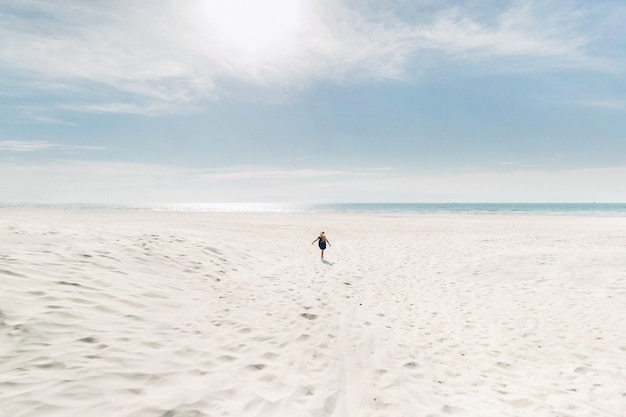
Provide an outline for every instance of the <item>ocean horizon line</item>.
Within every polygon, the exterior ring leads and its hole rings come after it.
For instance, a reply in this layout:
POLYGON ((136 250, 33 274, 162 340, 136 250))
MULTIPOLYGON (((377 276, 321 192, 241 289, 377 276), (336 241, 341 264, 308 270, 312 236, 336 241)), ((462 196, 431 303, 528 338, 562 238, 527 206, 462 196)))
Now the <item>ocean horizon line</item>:
POLYGON ((465 203, 459 202, 437 203, 424 202, 420 203, 272 203, 265 202, 247 203, 240 202, 230 203, 78 203, 34 203, 21 202, 17 203, 0 203, 0 209, 13 209, 22 210, 46 209, 84 211, 112 210, 117 211, 129 210, 134 211, 209 212, 238 212, 242 213, 251 212, 266 212, 341 213, 452 214, 512 214, 565 215, 626 216, 626 203, 571 202, 567 203, 529 203, 483 202, 465 203))

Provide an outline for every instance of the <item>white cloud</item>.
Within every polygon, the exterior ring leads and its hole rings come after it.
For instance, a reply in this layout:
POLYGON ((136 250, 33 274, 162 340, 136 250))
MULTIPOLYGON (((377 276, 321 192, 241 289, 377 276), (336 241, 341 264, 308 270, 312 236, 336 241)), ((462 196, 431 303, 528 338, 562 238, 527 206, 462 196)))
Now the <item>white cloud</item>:
POLYGON ((576 100, 569 103, 579 106, 604 109, 618 111, 626 111, 626 100, 610 99, 588 99, 584 100, 576 100))
POLYGON ((425 46, 438 49, 452 55, 467 58, 474 58, 488 56, 555 57, 580 57, 582 49, 588 41, 587 37, 568 31, 570 37, 565 37, 565 33, 555 30, 561 26, 551 17, 546 17, 550 22, 538 20, 537 16, 533 16, 528 7, 511 9, 501 14, 494 25, 484 25, 464 16, 457 10, 441 14, 432 25, 417 31, 424 41, 425 46))
POLYGON ((24 141, 6 140, 4 141, 0 141, 0 151, 17 152, 34 152, 54 149, 61 150, 104 150, 104 147, 71 145, 51 143, 44 141, 24 141))
POLYGON ((23 152, 28 152, 39 151, 48 149, 56 147, 57 145, 50 143, 42 141, 14 141, 9 140, 5 141, 0 141, 0 151, 23 152))
POLYGON ((266 168, 235 168, 233 169, 227 169, 201 174, 198 178, 205 181, 271 181, 282 180, 307 179, 325 178, 339 176, 354 176, 369 175, 363 172, 344 171, 334 170, 322 170, 306 169, 294 170, 266 168))
POLYGON ((174 114, 179 113, 189 113, 194 110, 192 106, 185 106, 179 103, 162 101, 148 100, 133 100, 136 102, 102 102, 87 104, 83 104, 63 105, 59 106, 60 109, 92 113, 140 114, 145 115, 158 115, 164 113, 174 114))
POLYGON ((0 120, 0 124, 13 124, 30 125, 37 124, 56 125, 77 126, 76 123, 69 122, 52 117, 44 116, 38 116, 26 113, 28 114, 22 114, 20 119, 13 118, 9 119, 0 120))
MULTIPOLYGON (((192 106, 198 100, 221 96, 232 81, 283 88, 299 88, 320 79, 342 82, 359 80, 406 79, 416 70, 433 66, 443 59, 478 60, 522 57, 508 66, 509 70, 542 66, 589 65, 594 61, 584 50, 590 39, 576 29, 574 12, 554 11, 547 17, 528 6, 509 8, 488 25, 459 8, 438 11, 415 23, 388 12, 372 16, 363 8, 352 8, 333 0, 298 0, 296 8, 285 16, 298 24, 282 21, 275 15, 255 8, 258 19, 266 19, 268 24, 284 26, 283 31, 259 40, 260 34, 273 34, 259 25, 256 33, 245 20, 246 2, 239 0, 242 16, 238 22, 236 12, 220 9, 221 0, 180 2, 171 0, 101 3, 73 1, 53 2, 31 0, 13 3, 13 12, 0 13, 0 70, 38 89, 50 88, 56 95, 71 89, 72 96, 82 96, 81 104, 65 103, 66 107, 92 112, 144 113, 152 114, 192 106), (231 26, 239 26, 239 35, 219 28, 219 18, 232 19, 231 26), (231 13, 213 17, 211 13, 231 13)), ((264 6, 286 7, 283 0, 268 0, 264 6)))
POLYGON ((63 203, 68 202, 97 203, 249 202, 513 202, 624 202, 623 180, 626 176, 626 167, 576 169, 552 171, 539 169, 502 172, 479 172, 460 174, 422 175, 400 175, 389 170, 376 170, 359 172, 341 171, 277 170, 269 168, 224 169, 231 175, 206 176, 206 172, 167 165, 77 161, 60 161, 41 164, 0 164, 0 193, 5 203, 22 201, 63 203))

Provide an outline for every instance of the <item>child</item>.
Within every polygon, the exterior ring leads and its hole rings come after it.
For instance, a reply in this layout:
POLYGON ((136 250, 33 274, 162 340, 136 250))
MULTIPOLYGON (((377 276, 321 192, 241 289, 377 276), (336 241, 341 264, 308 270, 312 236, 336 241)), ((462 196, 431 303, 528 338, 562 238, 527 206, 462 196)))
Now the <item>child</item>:
POLYGON ((317 240, 318 242, 319 247, 321 250, 321 260, 325 259, 324 258, 324 251, 326 248, 326 244, 331 245, 327 238, 326 237, 324 232, 323 231, 319 234, 321 235, 315 239, 312 243, 313 245, 317 240))

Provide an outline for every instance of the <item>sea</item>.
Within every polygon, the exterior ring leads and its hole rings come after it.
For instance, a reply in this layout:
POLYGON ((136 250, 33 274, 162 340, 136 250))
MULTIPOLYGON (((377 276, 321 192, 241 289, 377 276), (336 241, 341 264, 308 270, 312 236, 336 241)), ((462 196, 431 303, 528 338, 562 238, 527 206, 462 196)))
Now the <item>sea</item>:
POLYGON ((466 214, 489 215, 524 215, 626 217, 626 203, 335 203, 303 204, 281 203, 165 203, 143 204, 83 204, 79 203, 65 204, 17 203, 0 203, 0 209, 25 210, 51 209, 56 210, 83 211, 159 211, 182 212, 232 212, 249 213, 253 212, 286 213, 335 213, 422 214, 466 214))

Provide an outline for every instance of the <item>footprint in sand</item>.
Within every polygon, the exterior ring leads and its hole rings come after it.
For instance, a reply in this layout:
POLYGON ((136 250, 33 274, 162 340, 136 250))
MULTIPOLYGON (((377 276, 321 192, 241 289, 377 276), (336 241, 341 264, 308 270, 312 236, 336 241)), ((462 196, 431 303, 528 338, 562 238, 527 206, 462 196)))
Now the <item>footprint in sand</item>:
POLYGON ((504 369, 508 369, 512 367, 513 365, 509 363, 500 361, 495 364, 499 367, 504 369))
POLYGON ((233 356, 229 355, 224 355, 217 358, 220 362, 228 363, 226 362, 232 362, 236 360, 237 359, 233 356))
POLYGON ((339 394, 338 392, 335 392, 327 398, 323 407, 324 416, 325 415, 332 415, 337 405, 339 394))
POLYGON ((531 400, 523 398, 519 399, 518 399, 510 401, 509 403, 512 407, 517 408, 527 408, 533 405, 534 404, 531 400))
POLYGON ((315 320, 317 317, 317 315, 313 314, 305 313, 303 313, 300 315, 306 319, 311 320, 315 320))
POLYGON ((589 368, 585 367, 578 367, 573 371, 579 374, 587 374, 592 371, 589 368))
POLYGON ((462 408, 446 405, 445 404, 442 408, 442 412, 446 414, 453 415, 458 414, 462 414, 464 411, 464 409, 462 408))
POLYGON ((272 352, 267 352, 263 354, 262 357, 266 359, 273 360, 277 359, 280 355, 276 353, 272 352))

